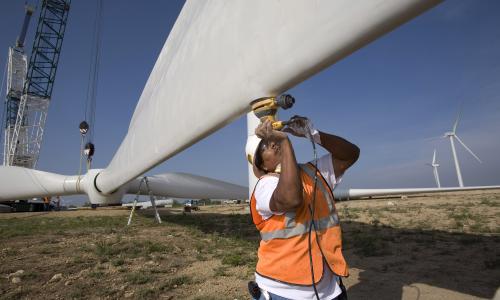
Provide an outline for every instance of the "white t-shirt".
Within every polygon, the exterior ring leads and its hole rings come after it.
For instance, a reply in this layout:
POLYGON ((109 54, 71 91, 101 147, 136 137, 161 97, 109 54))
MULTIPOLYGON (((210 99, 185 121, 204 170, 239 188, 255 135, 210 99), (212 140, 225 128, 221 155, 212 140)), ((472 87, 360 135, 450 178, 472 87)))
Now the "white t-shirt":
MULTIPOLYGON (((312 286, 302 286, 287 284, 263 277, 255 272, 256 282, 260 288, 271 293, 290 299, 315 299, 315 294, 312 286)), ((283 214, 283 212, 272 212, 269 206, 271 197, 279 181, 279 177, 270 176, 266 176, 258 182, 255 189, 256 207, 257 211, 264 219, 268 219, 274 214, 283 214)), ((338 278, 324 263, 323 270, 323 275, 321 280, 316 286, 320 299, 333 299, 342 293, 338 282, 338 278)), ((331 154, 327 154, 318 159, 317 164, 318 169, 333 191, 336 184, 340 182, 341 178, 336 178, 333 167, 331 154)))

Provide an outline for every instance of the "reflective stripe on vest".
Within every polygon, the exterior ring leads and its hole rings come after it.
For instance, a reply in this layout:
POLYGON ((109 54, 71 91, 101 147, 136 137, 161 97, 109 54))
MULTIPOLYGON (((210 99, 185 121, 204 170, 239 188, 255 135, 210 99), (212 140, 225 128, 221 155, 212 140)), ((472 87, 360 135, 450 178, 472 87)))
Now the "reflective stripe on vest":
MULTIPOLYGON (((261 238, 264 241, 268 241, 272 239, 284 239, 308 233, 309 227, 311 224, 310 220, 304 224, 300 223, 291 228, 285 228, 285 229, 268 232, 260 232, 261 238)), ((339 220, 337 214, 333 214, 323 218, 314 221, 315 227, 316 225, 316 230, 320 231, 337 225, 339 224, 339 220)))

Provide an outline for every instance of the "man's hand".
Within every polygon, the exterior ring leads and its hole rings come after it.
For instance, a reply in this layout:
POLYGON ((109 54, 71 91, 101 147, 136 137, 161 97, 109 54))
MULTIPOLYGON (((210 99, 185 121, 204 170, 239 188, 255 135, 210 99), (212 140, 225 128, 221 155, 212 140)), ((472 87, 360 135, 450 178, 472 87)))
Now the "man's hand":
POLYGON ((255 130, 255 134, 260 138, 264 140, 270 140, 279 142, 287 138, 287 134, 283 132, 279 131, 273 129, 271 120, 267 120, 262 123, 258 125, 258 126, 255 130))
POLYGON ((313 135, 318 132, 317 131, 314 127, 312 123, 308 118, 296 115, 290 119, 290 120, 287 126, 284 130, 282 131, 290 133, 295 136, 300 137, 310 137, 308 136, 313 135))

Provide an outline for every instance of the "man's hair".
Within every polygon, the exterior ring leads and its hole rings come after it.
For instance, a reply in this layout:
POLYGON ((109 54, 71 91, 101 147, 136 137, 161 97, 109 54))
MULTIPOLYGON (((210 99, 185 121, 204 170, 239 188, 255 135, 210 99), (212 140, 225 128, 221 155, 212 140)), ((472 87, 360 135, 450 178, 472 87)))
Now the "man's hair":
POLYGON ((262 151, 264 146, 267 143, 263 140, 261 140, 258 145, 256 150, 255 153, 254 163, 256 167, 260 170, 265 171, 262 167, 263 162, 261 154, 262 151))

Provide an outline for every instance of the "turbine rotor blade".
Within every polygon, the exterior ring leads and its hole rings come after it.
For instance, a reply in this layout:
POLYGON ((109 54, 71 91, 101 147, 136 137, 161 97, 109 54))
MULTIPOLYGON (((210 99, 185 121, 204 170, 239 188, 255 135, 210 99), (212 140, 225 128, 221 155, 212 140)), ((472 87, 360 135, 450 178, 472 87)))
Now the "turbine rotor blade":
MULTIPOLYGON (((161 175, 147 176, 149 187, 154 195, 164 196, 178 198, 202 199, 206 198, 211 199, 248 199, 248 188, 234 184, 206 177, 183 173, 166 173, 161 175)), ((139 191, 139 187, 142 176, 131 182, 127 192, 130 194, 135 194, 139 191)), ((140 193, 148 195, 148 191, 144 182, 140 187, 140 193)))
POLYGON ((361 4, 350 0, 328 1, 259 1, 227 1, 187 1, 184 6, 154 66, 135 110, 126 136, 108 167, 102 171, 96 181, 97 188, 107 194, 223 127, 250 110, 249 102, 258 98, 277 95, 293 87, 399 26, 438 4, 440 0, 405 0, 365 1, 361 4), (220 88, 221 82, 225 88, 220 88))
POLYGON ((461 115, 461 109, 462 111, 461 105, 458 113, 457 118, 454 124, 452 132, 453 132, 455 135, 456 131, 461 115))
POLYGON ((36 197, 81 194, 76 189, 76 184, 70 184, 70 181, 74 183, 77 176, 67 176, 14 166, 0 166, 0 200, 4 201, 15 200, 25 200, 36 197))
POLYGON ((433 166, 436 162, 436 150, 434 149, 433 157, 432 162, 433 166))
POLYGON ((459 142, 473 157, 477 159, 479 163, 483 163, 482 162, 477 155, 474 154, 470 148, 466 146, 464 142, 462 142, 462 141, 456 134, 455 137, 459 142))

